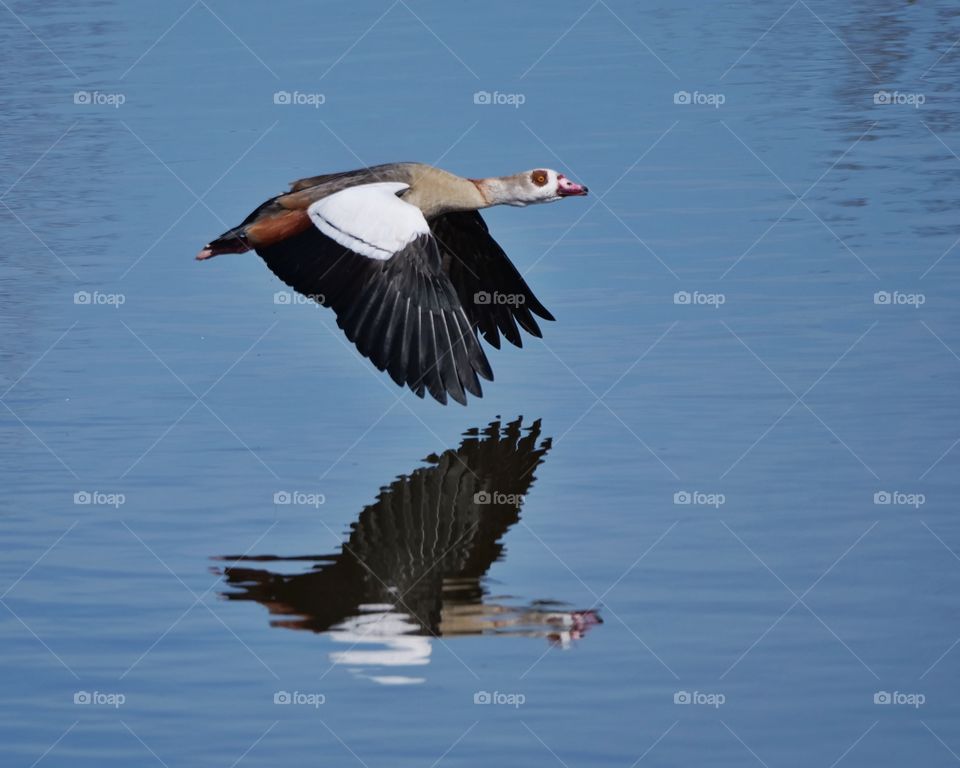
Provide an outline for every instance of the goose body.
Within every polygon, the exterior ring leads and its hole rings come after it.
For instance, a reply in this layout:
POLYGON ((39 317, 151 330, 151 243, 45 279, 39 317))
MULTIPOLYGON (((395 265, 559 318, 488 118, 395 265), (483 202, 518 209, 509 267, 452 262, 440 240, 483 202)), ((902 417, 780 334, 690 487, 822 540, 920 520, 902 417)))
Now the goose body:
POLYGON ((482 397, 479 378, 494 379, 478 336, 499 349, 501 334, 515 346, 523 346, 518 326, 539 338, 542 334, 534 316, 553 320, 492 236, 478 210, 497 204, 523 206, 586 194, 588 189, 547 168, 501 177, 469 179, 420 163, 394 163, 293 181, 288 192, 265 201, 241 223, 203 247, 196 259, 255 250, 279 278, 296 291, 335 311, 338 325, 366 358, 422 398, 427 391, 442 404, 449 397, 465 405, 467 392, 482 397))

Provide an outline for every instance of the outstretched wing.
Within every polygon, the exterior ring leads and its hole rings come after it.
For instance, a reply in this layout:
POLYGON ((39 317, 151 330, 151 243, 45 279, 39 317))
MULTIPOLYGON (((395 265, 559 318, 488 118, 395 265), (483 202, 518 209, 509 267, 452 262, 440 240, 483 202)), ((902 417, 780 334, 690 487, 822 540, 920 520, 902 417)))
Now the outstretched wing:
POLYGON ((335 311, 338 324, 359 351, 381 370, 386 370, 398 385, 408 385, 419 397, 426 391, 443 404, 448 396, 465 405, 467 392, 482 397, 478 375, 492 381, 492 372, 469 318, 442 266, 438 245, 419 209, 396 196, 408 186, 396 181, 355 186, 320 199, 307 209, 315 227, 257 251, 273 272, 289 286, 335 311))
POLYGON ((515 346, 522 347, 522 338, 516 323, 536 337, 541 337, 542 333, 533 315, 551 321, 555 318, 538 300, 503 250, 490 234, 485 222, 478 212, 458 212, 441 215, 429 223, 444 260, 444 266, 470 320, 488 342, 496 348, 500 348, 500 333, 515 346))

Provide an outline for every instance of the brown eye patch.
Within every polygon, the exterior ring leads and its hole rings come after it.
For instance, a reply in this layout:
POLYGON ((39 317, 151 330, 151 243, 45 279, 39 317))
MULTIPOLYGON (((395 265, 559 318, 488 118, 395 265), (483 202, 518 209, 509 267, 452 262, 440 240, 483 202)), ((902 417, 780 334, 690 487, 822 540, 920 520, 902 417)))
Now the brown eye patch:
POLYGON ((543 186, 548 181, 548 176, 546 172, 541 170, 537 170, 531 173, 531 178, 534 184, 538 186, 543 186))

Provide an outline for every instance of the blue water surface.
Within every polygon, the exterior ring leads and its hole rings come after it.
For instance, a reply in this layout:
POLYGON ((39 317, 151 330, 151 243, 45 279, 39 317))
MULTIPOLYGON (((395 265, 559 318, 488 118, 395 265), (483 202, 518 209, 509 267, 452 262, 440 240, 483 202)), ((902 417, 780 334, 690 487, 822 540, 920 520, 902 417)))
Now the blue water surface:
POLYGON ((1 6, 0 257, 0 540, 0 746, 5 766, 193 766, 360 765, 366 768, 498 765, 612 766, 952 766, 959 752, 960 446, 960 221, 960 9, 947 1, 624 2, 225 2, 10 2, 1 6), (557 320, 518 349, 489 350, 497 380, 466 408, 416 399, 353 352, 327 310, 293 300, 254 253, 194 262, 198 249, 296 177, 398 160, 426 161, 473 178, 548 166, 590 186, 591 195, 546 206, 485 211, 491 230, 557 320), (476 501, 479 492, 517 493, 517 503, 476 501))

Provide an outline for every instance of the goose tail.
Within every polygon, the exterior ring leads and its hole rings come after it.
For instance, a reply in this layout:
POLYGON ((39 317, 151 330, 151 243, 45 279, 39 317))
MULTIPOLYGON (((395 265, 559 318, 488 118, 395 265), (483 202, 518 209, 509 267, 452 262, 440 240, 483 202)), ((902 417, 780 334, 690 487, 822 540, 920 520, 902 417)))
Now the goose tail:
POLYGON ((196 256, 196 260, 205 260, 221 254, 230 253, 243 253, 250 250, 253 246, 249 243, 245 225, 231 229, 221 235, 204 246, 196 256))

